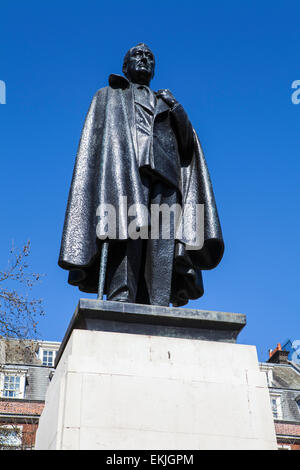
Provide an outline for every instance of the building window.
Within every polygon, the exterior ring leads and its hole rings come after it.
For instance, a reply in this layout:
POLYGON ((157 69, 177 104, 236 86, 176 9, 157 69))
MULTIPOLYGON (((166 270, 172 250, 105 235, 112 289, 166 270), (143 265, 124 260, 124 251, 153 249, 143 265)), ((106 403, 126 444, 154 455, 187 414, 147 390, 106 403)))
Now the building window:
POLYGON ((25 382, 25 374, 6 373, 2 375, 0 387, 1 397, 3 398, 16 399, 20 399, 24 398, 25 382))
POLYGON ((59 349, 60 343, 56 342, 40 342, 39 345, 37 352, 37 355, 43 366, 50 367, 54 367, 55 360, 57 351, 59 349))
POLYGON ((273 385, 273 372, 272 368, 268 366, 262 365, 261 367, 261 371, 266 373, 267 383, 268 387, 272 387, 273 385))
POLYGON ((20 376, 14 375, 6 375, 4 376, 3 397, 8 398, 15 398, 19 397, 20 393, 20 376))
POLYGON ((282 413, 281 396, 279 395, 271 395, 270 400, 271 398, 271 404, 273 416, 274 419, 282 419, 282 413))
POLYGON ((54 366, 55 351, 51 350, 42 350, 42 365, 51 367, 54 366))
POLYGON ((20 426, 6 425, 0 425, 0 450, 14 450, 21 449, 22 447, 22 427, 20 426))

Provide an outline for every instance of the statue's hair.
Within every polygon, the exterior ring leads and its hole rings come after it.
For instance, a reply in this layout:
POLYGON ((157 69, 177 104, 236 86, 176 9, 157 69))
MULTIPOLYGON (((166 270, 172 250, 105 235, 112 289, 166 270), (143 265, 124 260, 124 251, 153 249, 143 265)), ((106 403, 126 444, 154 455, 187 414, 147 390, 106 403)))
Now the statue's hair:
POLYGON ((143 43, 138 43, 138 44, 130 48, 126 53, 124 57, 122 70, 125 75, 126 70, 127 62, 130 55, 132 49, 139 46, 143 46, 150 50, 152 52, 150 48, 147 44, 143 43))

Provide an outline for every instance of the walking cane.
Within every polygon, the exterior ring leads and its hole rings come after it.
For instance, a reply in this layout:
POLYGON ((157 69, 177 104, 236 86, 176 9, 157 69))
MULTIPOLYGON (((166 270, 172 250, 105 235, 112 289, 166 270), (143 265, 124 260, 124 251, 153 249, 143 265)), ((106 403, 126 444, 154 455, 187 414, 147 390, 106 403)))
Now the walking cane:
POLYGON ((103 300, 104 288, 105 284, 106 270, 107 266, 108 246, 108 241, 104 241, 102 244, 99 273, 98 294, 98 300, 103 300))

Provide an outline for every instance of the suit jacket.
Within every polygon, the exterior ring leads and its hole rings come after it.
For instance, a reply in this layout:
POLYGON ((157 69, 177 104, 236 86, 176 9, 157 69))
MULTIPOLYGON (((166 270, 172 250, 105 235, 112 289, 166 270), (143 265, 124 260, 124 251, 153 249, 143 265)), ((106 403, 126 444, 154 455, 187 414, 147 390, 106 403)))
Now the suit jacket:
MULTIPOLYGON (((187 115, 182 106, 178 102, 172 109, 160 98, 156 98, 156 106, 150 103, 150 98, 143 93, 136 93, 136 86, 129 84, 129 87, 133 87, 133 96, 134 100, 139 106, 136 115, 136 125, 142 128, 151 141, 147 143, 146 147, 147 155, 143 157, 144 169, 149 171, 167 184, 176 187, 180 192, 181 188, 181 166, 189 161, 192 157, 194 140, 193 137, 193 129, 187 115)), ((114 76, 113 80, 120 80, 125 78, 114 76)), ((139 152, 139 148, 135 150, 139 152)))
MULTIPOLYGON (((109 204, 119 209, 117 222, 119 238, 126 240, 128 236, 127 229, 129 222, 127 208, 136 203, 137 209, 135 223, 140 228, 148 226, 148 218, 143 210, 138 210, 147 204, 141 182, 138 165, 135 117, 133 93, 129 82, 126 78, 112 74, 109 79, 109 86, 101 89, 95 94, 89 109, 82 132, 75 163, 66 212, 59 258, 59 265, 63 268, 69 270, 69 282, 85 292, 97 292, 101 244, 96 235, 97 216, 96 212, 99 204, 109 204), (120 206, 120 196, 127 196, 127 206, 120 206)), ((201 270, 214 268, 222 258, 224 247, 221 229, 211 183, 203 153, 197 136, 182 106, 178 104, 173 110, 160 98, 157 103, 153 128, 153 169, 158 172, 172 184, 176 183, 182 197, 182 203, 191 204, 204 204, 205 211, 204 238, 203 246, 192 251, 186 250, 194 235, 194 219, 188 220, 182 239, 177 240, 171 301, 175 305, 184 305, 191 299, 199 298, 203 293, 201 270), (171 168, 179 170, 174 181, 171 168)))

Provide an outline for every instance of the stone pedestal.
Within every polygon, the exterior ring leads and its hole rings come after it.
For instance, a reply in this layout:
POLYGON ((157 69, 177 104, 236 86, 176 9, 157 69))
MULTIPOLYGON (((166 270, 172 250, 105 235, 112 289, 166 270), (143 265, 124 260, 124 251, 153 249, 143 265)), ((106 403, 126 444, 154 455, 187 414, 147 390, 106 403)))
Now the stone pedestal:
POLYGON ((184 450, 191 449, 276 449, 276 439, 265 375, 259 369, 255 346, 239 345, 234 342, 238 332, 245 324, 245 316, 236 314, 161 307, 155 307, 88 300, 81 300, 69 327, 59 353, 56 370, 47 392, 45 408, 41 417, 36 440, 36 449, 67 450, 107 449, 111 450, 152 449, 184 450))

